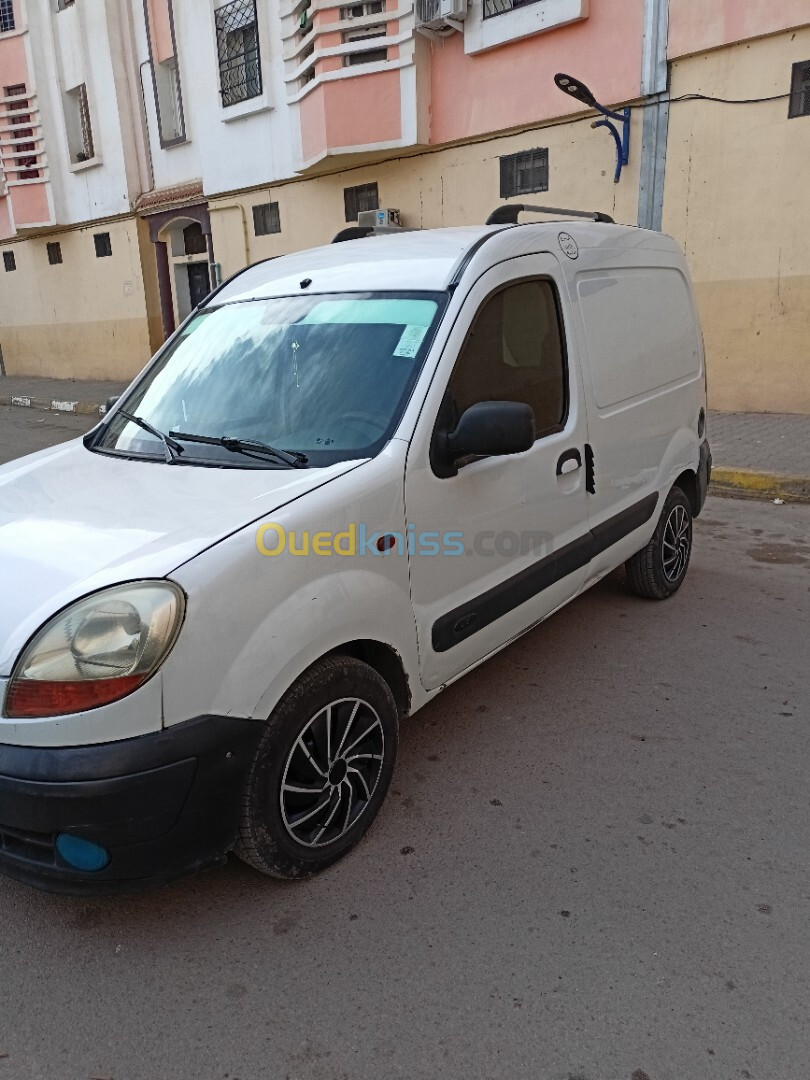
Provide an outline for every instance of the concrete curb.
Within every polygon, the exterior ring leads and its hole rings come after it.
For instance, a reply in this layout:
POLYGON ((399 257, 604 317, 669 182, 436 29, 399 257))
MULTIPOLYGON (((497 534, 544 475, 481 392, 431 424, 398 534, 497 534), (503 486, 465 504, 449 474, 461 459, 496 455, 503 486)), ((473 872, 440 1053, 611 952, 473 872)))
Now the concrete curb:
POLYGON ((39 399, 23 395, 0 395, 0 406, 14 406, 40 410, 70 413, 93 416, 103 416, 106 411, 105 406, 94 403, 39 399))
POLYGON ((710 493, 719 495, 726 494, 730 495, 772 499, 779 498, 792 502, 810 502, 810 477, 801 477, 726 467, 714 467, 712 471, 710 493))

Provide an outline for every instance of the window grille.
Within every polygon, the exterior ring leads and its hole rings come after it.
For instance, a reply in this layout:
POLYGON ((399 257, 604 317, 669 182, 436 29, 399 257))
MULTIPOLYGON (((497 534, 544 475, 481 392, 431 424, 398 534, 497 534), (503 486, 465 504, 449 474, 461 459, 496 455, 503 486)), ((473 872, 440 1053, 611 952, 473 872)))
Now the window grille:
POLYGON ((504 14, 516 9, 536 3, 540 0, 484 0, 483 11, 483 15, 484 19, 504 14))
POLYGON ((49 242, 47 245, 47 250, 48 260, 50 265, 57 265, 62 263, 63 261, 61 249, 61 244, 58 242, 49 242))
POLYGON ((16 258, 14 252, 6 251, 3 255, 4 268, 5 272, 11 272, 16 270, 16 258))
POLYGON ((356 221, 361 211, 374 210, 379 208, 378 184, 374 183, 360 185, 344 189, 345 220, 349 222, 356 221))
MULTIPOLYGON (((12 166, 7 166, 7 171, 16 171, 16 180, 40 179, 39 163, 34 130, 30 125, 32 121, 29 100, 20 100, 7 104, 9 131, 14 139, 32 140, 14 143, 17 153, 27 155, 12 160, 12 166), (16 169, 13 164, 16 160, 16 169)), ((19 97, 26 94, 26 84, 16 84, 4 87, 4 93, 6 98, 19 97)))
POLYGON ((0 33, 12 31, 15 29, 15 22, 14 15, 13 0, 0 0, 0 33))
POLYGON ((548 191, 549 181, 549 167, 548 148, 537 148, 511 155, 500 157, 500 197, 507 198, 517 195, 548 191))
POLYGON ((794 118, 810 115, 810 61, 793 64, 791 95, 789 113, 789 118, 794 118))
POLYGON ((279 205, 276 201, 265 204, 257 205, 253 207, 254 234, 257 236, 278 233, 281 231, 280 220, 279 205))
POLYGON ((260 95, 262 91, 258 34, 255 0, 235 0, 215 10, 215 17, 222 103, 226 107, 260 95))
POLYGON ((111 240, 109 232, 94 234, 95 253, 97 258, 108 257, 112 255, 111 240))

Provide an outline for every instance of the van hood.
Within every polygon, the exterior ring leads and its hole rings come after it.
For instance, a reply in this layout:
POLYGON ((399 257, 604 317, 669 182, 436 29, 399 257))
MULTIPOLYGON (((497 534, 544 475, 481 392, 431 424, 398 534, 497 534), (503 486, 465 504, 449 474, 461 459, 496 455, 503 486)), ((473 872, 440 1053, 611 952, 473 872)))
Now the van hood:
POLYGON ((21 646, 51 615, 76 598, 109 585, 140 578, 163 577, 225 537, 362 464, 355 460, 317 469, 227 469, 169 465, 159 462, 123 459, 90 452, 79 439, 0 466, 0 679, 9 674, 21 646))

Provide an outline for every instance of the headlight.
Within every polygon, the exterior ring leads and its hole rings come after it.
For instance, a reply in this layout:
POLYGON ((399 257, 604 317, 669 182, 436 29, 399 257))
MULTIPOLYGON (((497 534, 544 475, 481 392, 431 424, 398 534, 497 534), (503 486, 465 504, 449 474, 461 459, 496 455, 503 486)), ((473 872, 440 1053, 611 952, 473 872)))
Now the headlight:
POLYGON ((5 715, 10 718, 43 717, 81 712, 123 698, 144 683, 160 666, 174 643, 184 615, 184 595, 178 587, 168 582, 140 582, 110 588, 79 601, 59 613, 34 636, 15 665, 6 696, 5 715))

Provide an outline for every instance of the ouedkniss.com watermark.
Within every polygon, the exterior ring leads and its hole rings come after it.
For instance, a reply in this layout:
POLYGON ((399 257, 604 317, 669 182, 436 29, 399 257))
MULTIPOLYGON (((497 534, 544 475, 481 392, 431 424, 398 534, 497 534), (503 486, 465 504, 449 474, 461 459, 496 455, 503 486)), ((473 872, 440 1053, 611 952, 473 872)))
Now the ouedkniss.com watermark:
POLYGON ((461 531, 421 531, 411 524, 404 531, 372 530, 364 524, 351 524, 342 531, 287 530, 277 523, 263 523, 256 532, 256 545, 260 554, 266 557, 293 556, 350 557, 394 554, 431 557, 475 555, 485 557, 513 557, 521 555, 542 555, 551 550, 551 536, 543 531, 482 530, 469 535, 461 531))

